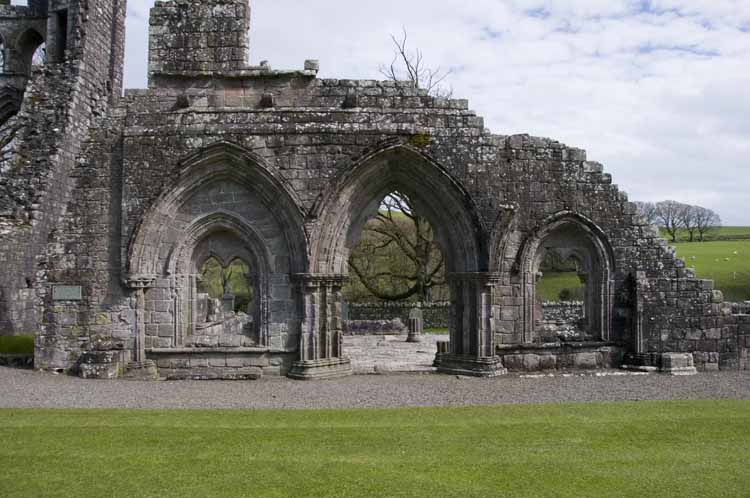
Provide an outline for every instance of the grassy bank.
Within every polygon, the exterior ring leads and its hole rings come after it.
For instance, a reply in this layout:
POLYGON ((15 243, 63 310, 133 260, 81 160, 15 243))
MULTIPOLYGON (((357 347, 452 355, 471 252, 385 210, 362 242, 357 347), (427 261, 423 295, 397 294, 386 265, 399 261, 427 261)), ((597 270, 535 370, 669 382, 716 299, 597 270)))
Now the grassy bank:
POLYGON ((716 288, 723 291, 726 299, 730 301, 739 301, 750 300, 750 240, 740 240, 736 241, 716 241, 700 243, 681 243, 675 244, 678 256, 685 260, 688 267, 695 267, 696 275, 701 278, 714 280, 716 288))
POLYGON ((26 354, 30 355, 34 353, 34 339, 33 335, 21 335, 17 336, 0 336, 0 354, 26 354))
POLYGON ((712 401, 708 402, 653 402, 574 405, 513 406, 442 409, 303 411, 81 411, 0 410, 0 469, 0 496, 27 497, 115 498, 266 497, 420 497, 553 496, 557 497, 710 496, 744 496, 750 487, 746 464, 750 457, 750 401, 712 401))

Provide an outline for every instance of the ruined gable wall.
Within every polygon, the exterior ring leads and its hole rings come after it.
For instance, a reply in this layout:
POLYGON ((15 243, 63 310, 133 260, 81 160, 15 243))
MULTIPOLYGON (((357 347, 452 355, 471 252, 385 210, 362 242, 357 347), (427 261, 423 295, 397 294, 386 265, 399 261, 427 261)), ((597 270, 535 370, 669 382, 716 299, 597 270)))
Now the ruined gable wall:
MULTIPOLYGON (((512 233, 496 267, 505 269, 505 280, 498 297, 498 329, 517 341, 519 289, 512 270, 524 241, 547 217, 561 211, 573 211, 593 221, 605 232, 616 257, 616 293, 628 276, 644 271, 648 281, 646 337, 648 350, 721 349, 719 344, 682 343, 682 333, 700 337, 713 333, 713 293, 710 284, 694 278, 653 229, 640 219, 634 207, 598 164, 587 161, 584 152, 550 140, 524 136, 500 137, 484 132, 482 120, 467 109, 466 102, 434 100, 411 88, 391 83, 271 78, 251 81, 222 81, 218 90, 192 89, 169 89, 130 94, 126 144, 130 175, 128 194, 139 202, 128 202, 126 233, 133 226, 145 206, 167 185, 171 170, 160 167, 220 139, 235 142, 262 155, 296 192, 308 211, 320 194, 364 152, 394 138, 406 142, 415 137, 430 137, 423 149, 464 185, 480 210, 484 224, 500 233, 509 229, 512 233), (274 94, 275 108, 262 109, 261 100, 268 92, 274 94), (507 206, 516 206, 511 227, 505 223, 507 206), (190 102, 190 108, 175 110, 179 100, 190 102), (663 295, 657 288, 668 284, 671 290, 663 295), (674 315, 667 320, 665 310, 674 310, 674 315), (347 108, 354 98, 357 107, 347 108)), ((629 331, 621 331, 620 340, 633 341, 629 331)))

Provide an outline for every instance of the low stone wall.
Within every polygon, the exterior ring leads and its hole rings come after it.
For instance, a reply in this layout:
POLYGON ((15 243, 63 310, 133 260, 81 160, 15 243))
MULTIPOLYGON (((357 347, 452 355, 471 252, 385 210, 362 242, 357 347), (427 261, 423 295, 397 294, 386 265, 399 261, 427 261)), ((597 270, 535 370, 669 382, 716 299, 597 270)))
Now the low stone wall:
POLYGON ((249 348, 230 349, 226 348, 207 349, 191 348, 168 350, 151 350, 147 352, 148 358, 154 360, 158 368, 159 377, 169 380, 250 380, 257 379, 263 376, 282 376, 288 373, 297 357, 296 353, 280 352, 249 348))
POLYGON ((568 302, 546 302, 542 304, 542 310, 545 323, 546 322, 576 323, 582 319, 584 315, 584 302, 570 301, 568 302))
POLYGON ((343 329, 344 335, 351 336, 374 335, 402 335, 408 333, 407 326, 398 318, 390 320, 347 320, 343 322, 343 329))
MULTIPOLYGON (((387 302, 380 303, 348 303, 347 307, 348 313, 347 321, 376 321, 400 319, 403 324, 408 323, 409 314, 419 303, 387 302)), ((433 303, 424 303, 420 305, 423 312, 424 324, 424 328, 443 328, 447 329, 449 326, 450 302, 437 302, 433 303)))
POLYGON ((581 343, 573 345, 550 346, 544 345, 540 346, 528 345, 515 347, 511 346, 498 346, 497 351, 498 356, 502 359, 504 367, 511 372, 533 372, 549 370, 578 370, 617 369, 621 366, 624 353, 623 348, 599 343, 581 343))

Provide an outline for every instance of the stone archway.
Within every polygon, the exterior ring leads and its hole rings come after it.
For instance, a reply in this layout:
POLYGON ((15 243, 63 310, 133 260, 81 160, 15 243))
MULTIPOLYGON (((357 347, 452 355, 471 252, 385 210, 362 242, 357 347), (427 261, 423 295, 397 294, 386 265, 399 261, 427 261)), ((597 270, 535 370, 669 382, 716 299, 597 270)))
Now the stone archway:
POLYGON ((416 211, 429 220, 444 254, 451 292, 451 316, 449 349, 435 358, 440 370, 484 376, 498 375, 503 369, 494 354, 494 340, 492 328, 494 277, 487 272, 487 233, 467 192, 446 170, 416 149, 405 145, 390 145, 368 155, 343 174, 316 206, 313 213, 316 221, 311 239, 311 274, 307 276, 308 287, 307 302, 316 306, 317 314, 326 318, 303 326, 302 362, 296 365, 302 378, 322 360, 334 362, 340 358, 340 290, 348 275, 347 256, 360 238, 360 231, 366 220, 376 212, 383 197, 396 190, 409 197, 416 211))
POLYGON ((536 289, 540 265, 546 250, 557 250, 576 261, 579 267, 578 274, 583 276, 585 281, 584 303, 586 331, 597 341, 609 341, 611 337, 615 263, 613 252, 602 231, 592 222, 579 215, 568 212, 562 212, 551 217, 527 239, 520 254, 520 275, 523 300, 521 317, 522 321, 522 342, 526 344, 534 342, 537 336, 537 324, 541 317, 537 304, 536 289))
POLYGON ((232 333, 232 341, 206 344, 202 352, 210 352, 210 348, 250 348, 258 354, 276 354, 285 358, 295 354, 299 345, 300 321, 299 301, 291 277, 307 268, 306 240, 303 228, 303 216, 296 199, 259 157, 233 144, 219 143, 205 149, 185 160, 177 178, 153 204, 134 231, 127 253, 126 283, 137 292, 137 358, 144 358, 148 350, 172 349, 196 345, 185 341, 197 331, 199 307, 197 285, 200 264, 213 254, 227 263, 240 258, 255 270, 254 284, 258 290, 257 308, 252 315, 253 342, 236 341, 237 334, 232 333))

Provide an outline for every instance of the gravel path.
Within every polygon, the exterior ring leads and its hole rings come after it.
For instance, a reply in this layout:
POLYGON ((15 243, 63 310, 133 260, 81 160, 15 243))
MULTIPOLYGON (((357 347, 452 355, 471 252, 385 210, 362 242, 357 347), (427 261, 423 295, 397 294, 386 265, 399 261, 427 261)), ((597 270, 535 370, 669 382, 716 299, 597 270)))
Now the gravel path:
POLYGON ((563 376, 530 378, 511 375, 494 379, 458 378, 454 376, 416 374, 356 376, 330 381, 302 382, 281 378, 269 378, 247 382, 166 382, 94 381, 59 375, 0 367, 0 408, 22 407, 37 408, 333 408, 443 406, 456 406, 522 403, 588 402, 595 401, 716 399, 721 398, 750 399, 750 371, 710 373, 689 377, 673 377, 656 374, 649 375, 563 376))

